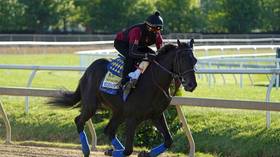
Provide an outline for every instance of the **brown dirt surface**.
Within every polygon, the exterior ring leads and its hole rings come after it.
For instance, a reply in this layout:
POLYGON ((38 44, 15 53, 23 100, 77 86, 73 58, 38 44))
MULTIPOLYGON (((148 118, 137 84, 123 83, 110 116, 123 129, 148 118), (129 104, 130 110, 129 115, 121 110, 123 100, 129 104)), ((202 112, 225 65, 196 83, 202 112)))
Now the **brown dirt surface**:
MULTIPOLYGON (((28 146, 15 145, 15 144, 10 145, 4 144, 0 144, 0 157, 83 157, 82 151, 78 149, 70 149, 62 148, 48 147, 28 146)), ((98 151, 92 151, 90 157, 108 157, 104 155, 104 152, 98 151)), ((131 157, 136 157, 136 155, 131 155, 131 157)))

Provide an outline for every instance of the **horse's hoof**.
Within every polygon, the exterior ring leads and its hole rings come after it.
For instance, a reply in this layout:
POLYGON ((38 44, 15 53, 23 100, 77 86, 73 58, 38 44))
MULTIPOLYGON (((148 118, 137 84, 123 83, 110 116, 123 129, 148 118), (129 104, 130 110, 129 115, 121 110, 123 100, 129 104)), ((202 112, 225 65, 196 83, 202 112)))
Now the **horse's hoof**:
POLYGON ((138 157, 150 157, 150 154, 149 153, 145 151, 141 151, 138 155, 138 157))
POLYGON ((108 156, 112 156, 113 149, 108 149, 110 150, 106 150, 104 153, 104 155, 108 156))

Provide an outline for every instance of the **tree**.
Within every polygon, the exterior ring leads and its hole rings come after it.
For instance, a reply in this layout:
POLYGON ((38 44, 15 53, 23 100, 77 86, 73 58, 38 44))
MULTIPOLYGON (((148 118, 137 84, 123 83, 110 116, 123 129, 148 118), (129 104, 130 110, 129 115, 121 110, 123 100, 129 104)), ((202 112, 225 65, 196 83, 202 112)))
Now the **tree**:
POLYGON ((210 33, 216 33, 227 32, 228 30, 226 26, 225 15, 225 8, 223 7, 224 3, 224 0, 205 0, 201 2, 201 9, 200 9, 202 13, 202 20, 205 21, 205 27, 203 30, 203 32, 210 33))
POLYGON ((75 5, 74 0, 58 0, 54 2, 54 8, 53 6, 54 11, 53 11, 57 19, 58 19, 56 24, 55 22, 53 27, 57 29, 63 29, 64 32, 72 31, 73 28, 74 29, 78 27, 79 23, 78 21, 79 17, 82 17, 82 15, 78 7, 76 6, 75 5), (67 29, 71 29, 72 30, 69 30, 67 29))
POLYGON ((58 17, 54 15, 54 8, 55 4, 51 1, 47 0, 32 1, 28 0, 19 0, 20 3, 23 4, 25 13, 23 17, 25 21, 23 27, 28 30, 31 31, 33 31, 37 33, 40 33, 48 30, 49 26, 57 22, 58 21, 58 17))
POLYGON ((156 11, 155 2, 156 1, 150 0, 137 0, 139 1, 135 1, 135 5, 134 6, 129 8, 127 13, 128 17, 127 19, 128 21, 127 25, 133 25, 133 24, 142 22, 147 19, 146 18, 152 14, 156 11))
POLYGON ((19 1, 23 6, 24 10, 24 14, 23 18, 24 20, 24 24, 22 27, 30 31, 32 31, 36 33, 41 33, 49 31, 49 29, 58 29, 62 28, 65 32, 67 27, 69 24, 69 28, 73 23, 75 23, 76 12, 77 10, 75 9, 74 0, 53 0, 55 1, 45 0, 32 1, 28 0, 19 0, 19 1))
POLYGON ((166 33, 175 32, 181 32, 179 33, 189 32, 191 29, 190 25, 191 25, 189 21, 190 21, 191 17, 190 16, 190 0, 178 0, 160 1, 161 0, 157 1, 156 6, 161 12, 165 22, 164 28, 166 33))
POLYGON ((225 19, 225 23, 227 28, 230 33, 249 33, 258 26, 258 22, 260 19, 260 5, 259 0, 245 0, 247 1, 241 0, 224 0, 224 5, 225 19))
POLYGON ((13 31, 19 31, 22 29, 21 27, 23 23, 22 19, 24 12, 23 6, 16 0, 2 0, 4 1, 0 1, 0 31, 8 32, 13 31))
POLYGON ((269 32, 280 32, 280 1, 278 0, 261 0, 261 15, 260 22, 261 20, 261 25, 260 27, 262 31, 269 32))
POLYGON ((91 27, 92 31, 97 33, 100 32, 110 32, 110 33, 119 31, 123 27, 127 26, 127 13, 129 8, 134 5, 135 2, 131 0, 115 1, 117 0, 108 0, 104 1, 100 0, 85 0, 82 2, 78 2, 77 5, 78 5, 82 8, 82 12, 86 14, 86 18, 83 23, 87 26, 85 27, 91 27))

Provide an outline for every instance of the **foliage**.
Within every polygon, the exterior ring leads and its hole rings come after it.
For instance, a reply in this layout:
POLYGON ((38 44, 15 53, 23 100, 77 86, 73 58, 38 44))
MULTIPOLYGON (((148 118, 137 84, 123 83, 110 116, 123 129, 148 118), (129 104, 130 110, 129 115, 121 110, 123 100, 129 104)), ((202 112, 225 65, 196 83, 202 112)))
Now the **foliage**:
POLYGON ((245 0, 247 1, 241 0, 225 0, 224 2, 225 22, 229 32, 234 33, 248 33, 257 28, 257 27, 259 23, 258 22, 260 19, 260 15, 259 13, 261 8, 259 2, 259 0, 245 0))
POLYGON ((215 32, 219 33, 222 32, 226 32, 227 30, 225 26, 225 12, 223 6, 223 0, 214 0, 216 1, 209 0, 205 0, 202 6, 202 14, 205 18, 205 27, 206 25, 204 32, 215 32))
POLYGON ((24 15, 24 10, 22 4, 18 3, 18 0, 7 0, 9 1, 4 0, 2 1, 0 1, 0 31, 12 31, 21 29, 23 22, 21 17, 24 15))
POLYGON ((162 16, 164 17, 165 22, 165 26, 166 32, 170 33, 173 32, 186 32, 190 31, 190 25, 189 21, 190 17, 189 18, 190 8, 190 1, 188 0, 172 0, 168 1, 157 1, 156 6, 157 4, 158 9, 162 12, 162 16))
POLYGON ((264 30, 271 32, 279 32, 280 30, 280 1, 278 0, 263 0, 261 1, 260 2, 262 7, 261 12, 260 24, 263 25, 260 27, 264 30))
POLYGON ((263 32, 279 32, 279 22, 280 16, 279 10, 280 4, 279 0, 207 0, 200 1, 192 0, 171 0, 167 1, 155 0, 125 0, 121 1, 111 0, 44 0, 37 0, 33 1, 27 0, 4 0, 0 2, 0 32, 17 32, 44 33, 61 31, 62 32, 74 32, 79 31, 89 33, 114 33, 132 25, 143 21, 156 10, 160 10, 165 23, 164 33, 179 33, 194 32, 217 33, 240 33, 263 32))

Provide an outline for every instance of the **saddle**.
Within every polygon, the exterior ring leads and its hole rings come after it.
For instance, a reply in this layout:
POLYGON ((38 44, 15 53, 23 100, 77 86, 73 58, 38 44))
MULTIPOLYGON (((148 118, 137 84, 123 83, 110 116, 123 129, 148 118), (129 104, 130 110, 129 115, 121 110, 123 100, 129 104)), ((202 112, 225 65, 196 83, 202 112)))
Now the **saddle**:
POLYGON ((123 70, 124 60, 125 58, 121 56, 119 57, 114 59, 108 63, 107 68, 108 71, 100 85, 100 90, 104 92, 109 94, 114 95, 118 94, 118 92, 120 88, 120 82, 122 78, 123 70))

